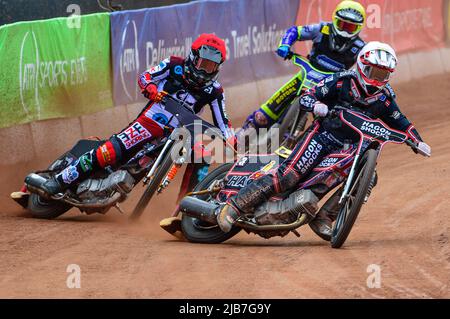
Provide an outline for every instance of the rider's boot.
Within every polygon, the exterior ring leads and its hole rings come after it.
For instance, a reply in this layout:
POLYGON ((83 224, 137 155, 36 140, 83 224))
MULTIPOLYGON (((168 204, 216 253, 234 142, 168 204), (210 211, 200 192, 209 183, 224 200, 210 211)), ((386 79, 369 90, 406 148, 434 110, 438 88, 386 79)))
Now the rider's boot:
POLYGON ((232 227, 242 214, 247 215, 253 213, 255 207, 267 200, 275 193, 275 187, 272 175, 266 175, 249 184, 249 185, 241 189, 236 196, 229 199, 227 203, 219 207, 219 211, 217 217, 217 222, 222 231, 226 233, 230 231, 232 227))
POLYGON ((55 195, 59 193, 62 193, 76 183, 81 181, 85 179, 93 173, 101 168, 98 161, 96 157, 96 150, 92 150, 84 154, 60 172, 49 179, 39 186, 44 192, 50 195, 55 195))
POLYGON ((309 224, 310 227, 318 236, 327 241, 331 241, 332 233, 332 224, 336 219, 339 212, 339 204, 340 192, 335 192, 327 201, 322 207, 319 211, 316 216, 309 224))

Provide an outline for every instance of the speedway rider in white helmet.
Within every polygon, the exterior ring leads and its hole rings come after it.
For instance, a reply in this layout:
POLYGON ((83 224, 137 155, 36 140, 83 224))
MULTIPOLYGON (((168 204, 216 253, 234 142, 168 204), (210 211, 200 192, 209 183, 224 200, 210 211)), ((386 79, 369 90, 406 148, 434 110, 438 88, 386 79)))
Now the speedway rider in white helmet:
MULTIPOLYGON (((379 118, 391 127, 404 132, 418 145, 418 153, 424 156, 431 156, 431 149, 422 139, 416 129, 400 110, 393 96, 392 90, 387 85, 397 65, 397 58, 394 49, 386 44, 378 42, 369 42, 361 51, 358 56, 356 70, 339 72, 327 78, 301 96, 299 103, 302 109, 313 113, 318 117, 324 118, 315 122, 301 141, 297 144, 292 153, 274 172, 265 175, 242 188, 236 196, 232 197, 220 209, 217 219, 219 225, 224 232, 228 232, 238 217, 242 214, 252 214, 255 207, 275 195, 296 187, 298 183, 312 171, 327 155, 342 149, 345 141, 355 147, 357 141, 350 130, 342 125, 339 118, 325 117, 331 109, 337 105, 348 107, 360 112, 371 118, 379 118)), ((322 239, 331 240, 332 223, 336 215, 331 210, 321 209, 314 220, 309 225, 322 239)))

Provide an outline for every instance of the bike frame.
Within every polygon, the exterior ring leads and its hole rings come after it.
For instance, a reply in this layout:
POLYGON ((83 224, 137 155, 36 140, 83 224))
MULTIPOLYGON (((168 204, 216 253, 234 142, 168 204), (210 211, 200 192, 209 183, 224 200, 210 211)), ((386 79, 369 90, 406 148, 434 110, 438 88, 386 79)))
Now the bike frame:
POLYGON ((298 54, 293 53, 291 59, 294 65, 300 68, 303 75, 302 83, 297 93, 298 96, 304 88, 310 89, 315 86, 321 81, 325 78, 336 73, 333 72, 328 72, 319 70, 310 63, 308 59, 298 54))

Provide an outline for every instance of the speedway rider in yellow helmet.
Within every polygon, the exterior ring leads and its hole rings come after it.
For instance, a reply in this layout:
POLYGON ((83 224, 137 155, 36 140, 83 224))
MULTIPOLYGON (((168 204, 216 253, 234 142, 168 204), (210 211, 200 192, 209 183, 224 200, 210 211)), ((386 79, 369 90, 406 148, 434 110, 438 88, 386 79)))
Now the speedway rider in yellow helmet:
MULTIPOLYGON (((308 58, 313 66, 322 71, 331 72, 337 72, 349 69, 354 65, 358 54, 366 43, 358 36, 365 23, 366 15, 364 7, 359 3, 355 1, 345 0, 340 3, 333 12, 332 22, 321 22, 316 24, 301 26, 294 26, 287 30, 277 50, 277 54, 281 57, 286 59, 289 56, 290 48, 296 41, 313 41, 312 49, 308 56, 308 58)), ((296 96, 300 94, 299 89, 301 87, 302 73, 300 72, 288 82, 257 110, 248 117, 243 126, 244 130, 250 127, 257 129, 270 127, 277 121, 296 96)))

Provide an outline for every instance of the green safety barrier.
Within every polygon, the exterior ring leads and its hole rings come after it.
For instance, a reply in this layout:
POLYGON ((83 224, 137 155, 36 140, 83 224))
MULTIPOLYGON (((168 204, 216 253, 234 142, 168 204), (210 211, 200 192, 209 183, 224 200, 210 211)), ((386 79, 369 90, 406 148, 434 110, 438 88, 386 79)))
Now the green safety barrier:
POLYGON ((108 12, 82 16, 16 23, 0 27, 0 128, 37 120, 61 117, 69 117, 96 112, 113 106, 111 87, 112 79, 110 49, 111 45, 110 34, 110 21, 108 12))

